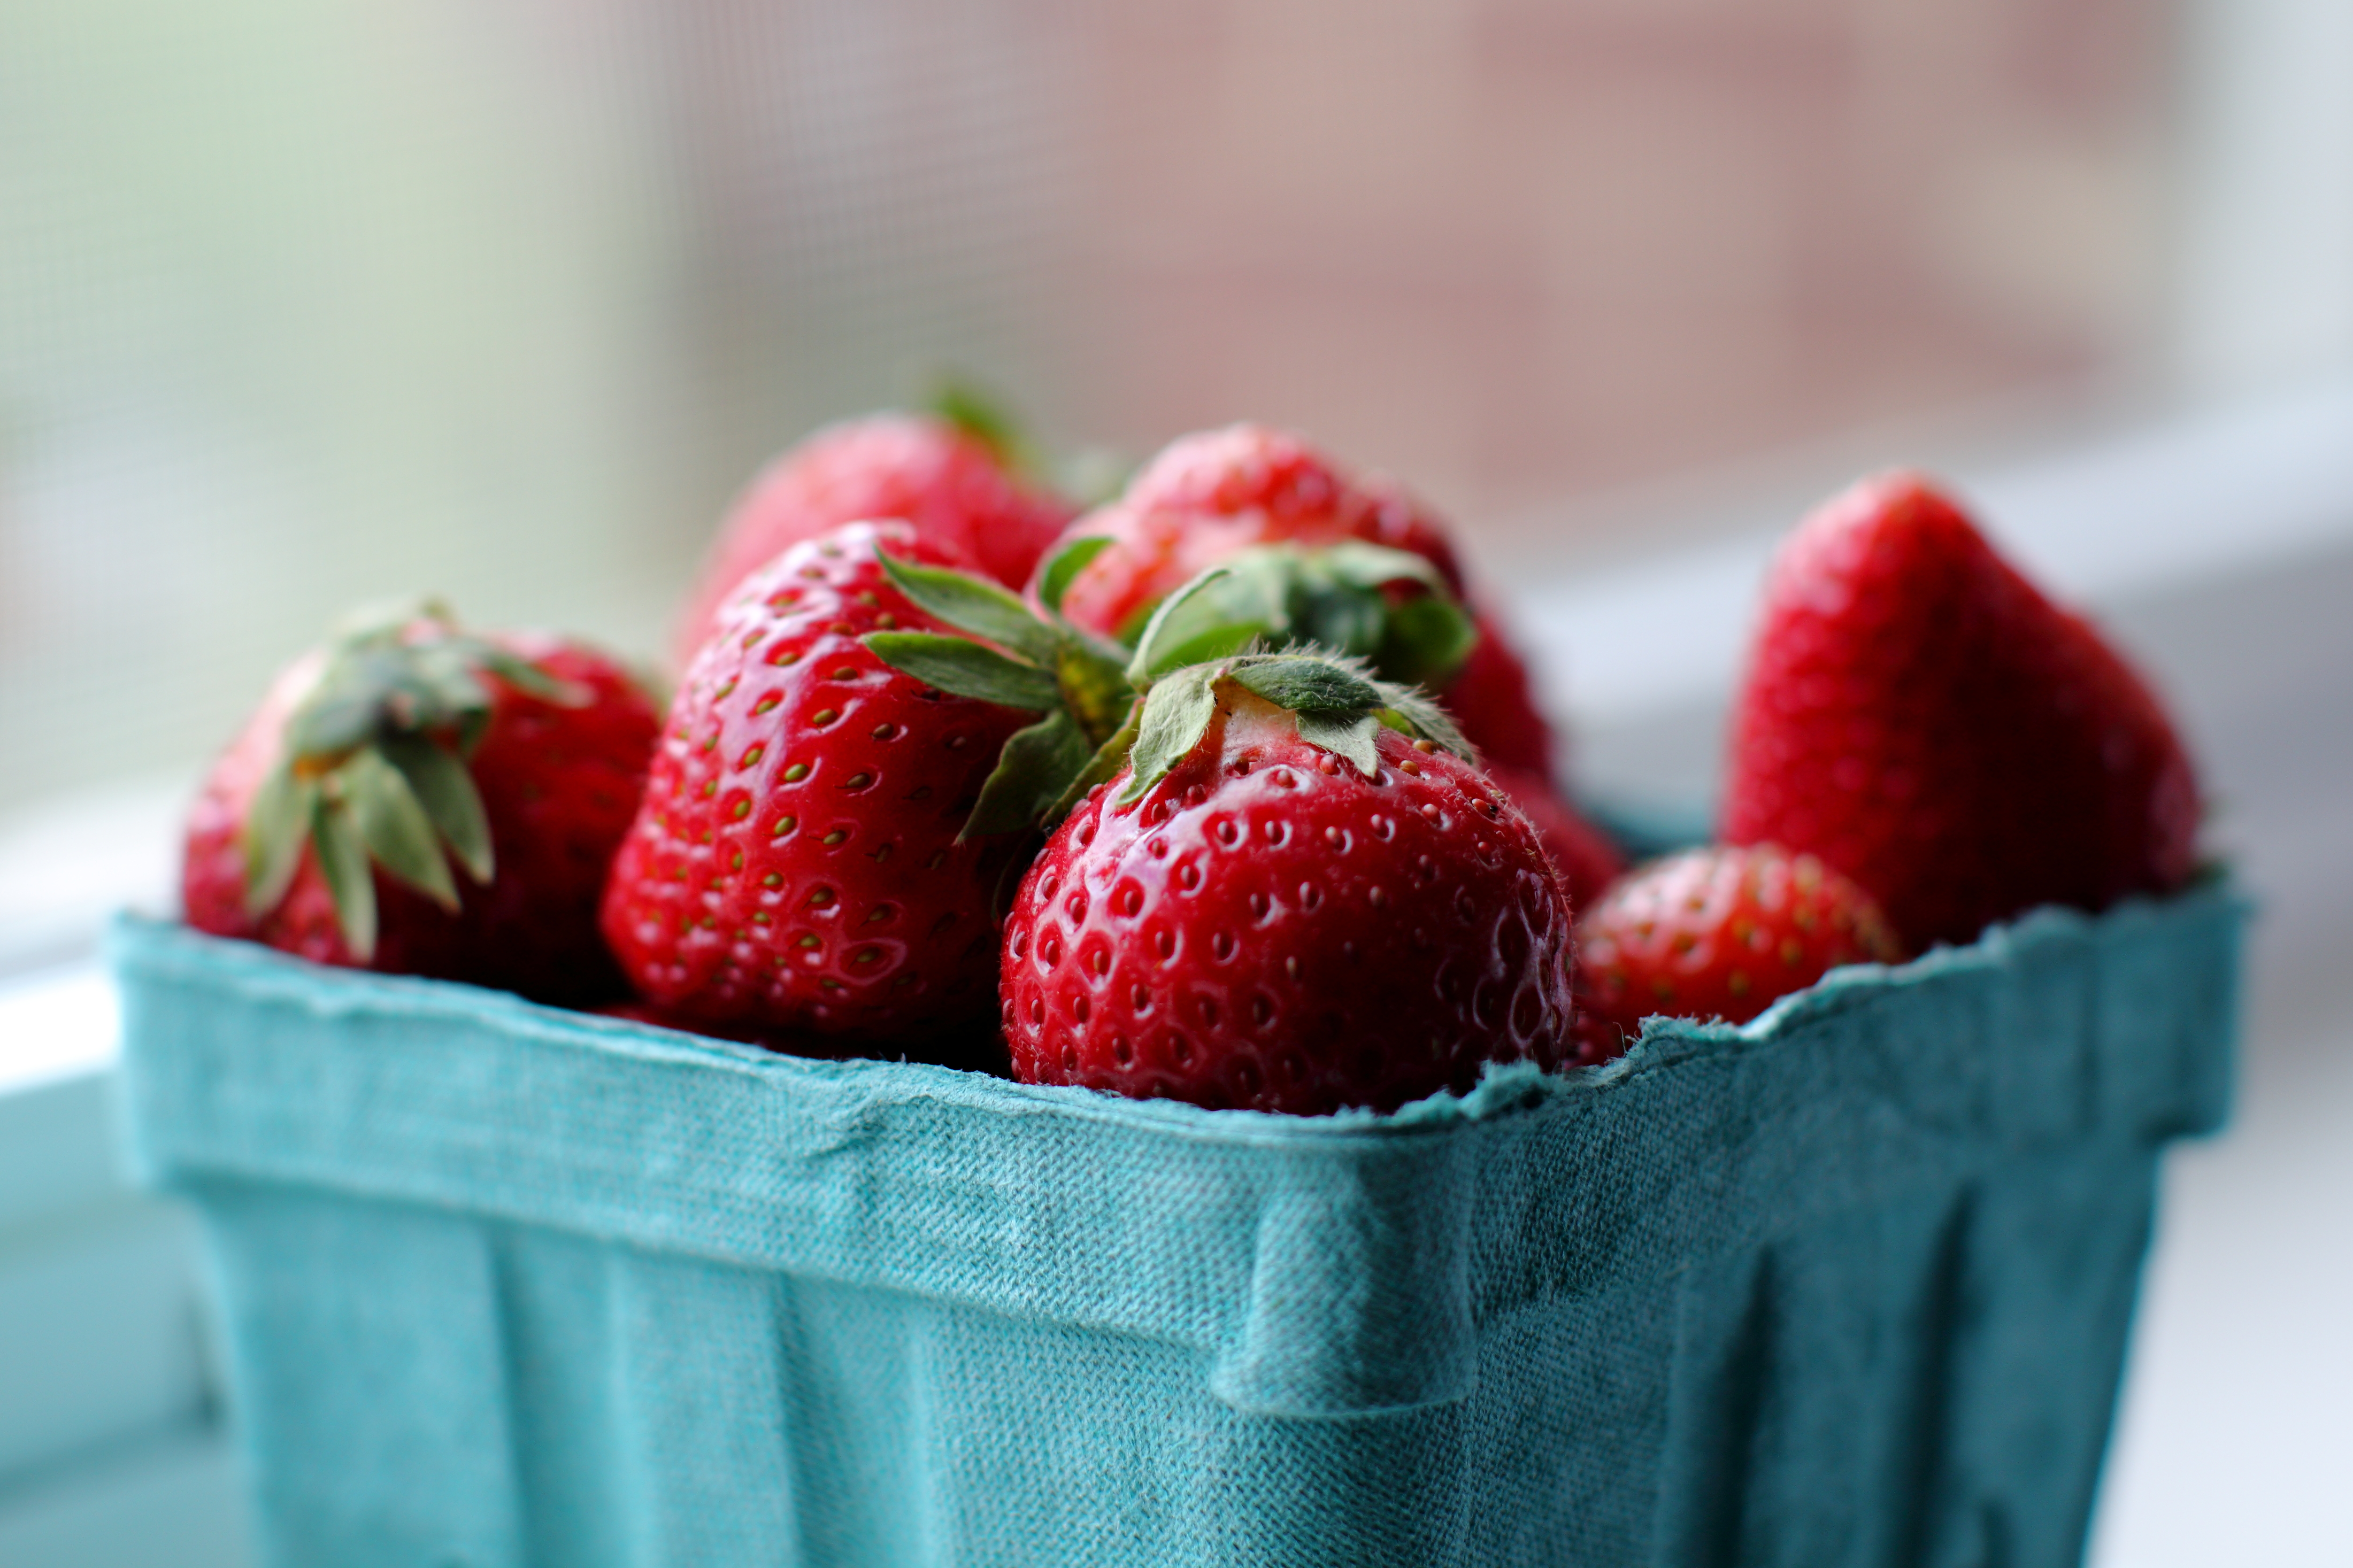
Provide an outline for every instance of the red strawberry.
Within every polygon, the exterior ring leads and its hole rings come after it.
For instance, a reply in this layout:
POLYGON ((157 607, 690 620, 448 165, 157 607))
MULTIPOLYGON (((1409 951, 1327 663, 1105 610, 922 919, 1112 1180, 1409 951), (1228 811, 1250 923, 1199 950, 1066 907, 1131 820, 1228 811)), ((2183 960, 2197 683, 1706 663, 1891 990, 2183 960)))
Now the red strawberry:
POLYGON ((732 509, 681 621, 673 651, 683 668, 706 638, 717 612, 743 579, 784 550, 851 521, 896 518, 912 523, 920 536, 1011 587, 1024 584, 1044 548, 1071 517, 1068 505, 1015 479, 988 443, 946 418, 916 415, 879 415, 822 429, 773 461, 732 509))
POLYGON ((182 890, 188 923, 212 933, 259 941, 318 962, 467 981, 566 1005, 594 1002, 624 989, 596 931, 596 909, 607 864, 633 814, 659 722, 651 703, 618 666, 592 650, 542 636, 464 637, 438 610, 379 616, 290 666, 211 773, 190 816, 182 890))
POLYGON ((640 812, 615 862, 603 911, 605 933, 639 995, 680 1018, 749 1031, 799 1030, 916 1049, 945 1048, 945 1032, 986 1018, 995 1005, 996 919, 992 895, 1021 841, 959 837, 1008 737, 1029 721, 1023 711, 944 692, 890 667, 860 639, 873 631, 932 632, 942 624, 911 602, 884 570, 880 548, 919 562, 951 559, 906 523, 853 524, 793 547, 746 580, 683 679, 653 763, 640 812))
POLYGON ((1625 859, 1609 837, 1547 787, 1541 778, 1501 766, 1490 766, 1489 774, 1535 826, 1561 874, 1574 910, 1580 913, 1591 906, 1625 870, 1625 859))
POLYGON ((1897 473, 1864 481, 1821 507, 1787 542, 1777 560, 1734 724, 1724 836, 1734 843, 1776 842, 1813 853, 1871 889, 1910 945, 1973 941, 1985 925, 2047 902, 2098 910, 2127 893, 2175 890, 2191 875, 2200 802, 2184 751, 2151 691, 2084 620, 2054 605, 1996 553, 1965 516, 1917 476, 1897 473))
POLYGON ((1303 440, 1282 431, 1245 424, 1179 437, 1134 476, 1121 497, 1069 526, 1064 538, 1106 536, 1113 542, 1076 575, 1061 609, 1078 626, 1106 635, 1133 632, 1160 600, 1199 573, 1255 544, 1321 545, 1353 539, 1411 551, 1433 562, 1459 592, 1460 570, 1442 528, 1397 493, 1357 484, 1303 440))
MULTIPOLYGON (((1445 523, 1386 479, 1356 480, 1298 437, 1261 426, 1239 425, 1179 438, 1140 471, 1119 499, 1071 524, 1062 542, 1102 536, 1113 541, 1071 583, 1060 609, 1075 625, 1103 636, 1132 635, 1156 604, 1194 575, 1255 546, 1282 543, 1314 549, 1354 540, 1410 552, 1437 569, 1441 589, 1459 600, 1465 594, 1463 575, 1445 523)), ((1527 670, 1489 613, 1472 605, 1477 641, 1439 690, 1463 733, 1491 759, 1554 781, 1552 731, 1534 704, 1527 670)), ((1384 671, 1398 679, 1421 680, 1422 671, 1384 671)))
POLYGON ((1660 860, 1620 881, 1602 900, 1584 913, 1577 925, 1579 1030, 1585 1060, 1601 1060, 1619 1054, 1653 1014, 1746 1022, 1781 996, 1812 984, 1831 968, 1856 962, 1897 962, 1902 952, 1894 933, 1867 892, 1810 855, 1797 855, 1768 846, 1694 849, 1660 860))
POLYGON ((1467 1089, 1488 1060, 1562 1061, 1571 1016, 1567 900, 1532 826, 1473 765, 1373 721, 1381 704, 1442 735, 1449 728, 1429 705, 1329 660, 1266 654, 1176 670, 1151 688, 1130 765, 1079 804, 1029 872, 1005 926, 1003 1016, 1017 1077, 1204 1104, 1314 1114, 1355 1105, 1389 1109, 1441 1089, 1467 1089))

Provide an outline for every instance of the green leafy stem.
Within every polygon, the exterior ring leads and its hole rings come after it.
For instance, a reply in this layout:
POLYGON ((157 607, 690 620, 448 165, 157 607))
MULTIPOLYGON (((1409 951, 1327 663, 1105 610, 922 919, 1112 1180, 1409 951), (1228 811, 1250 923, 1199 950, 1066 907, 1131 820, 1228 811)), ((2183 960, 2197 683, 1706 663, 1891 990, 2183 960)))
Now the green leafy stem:
POLYGON ((1133 761, 1134 773, 1121 798, 1139 798, 1200 742, 1217 709, 1219 686, 1229 680, 1296 714, 1301 738, 1374 771, 1376 726, 1384 722, 1470 756, 1466 743, 1434 700, 1408 682, 1377 679, 1367 655, 1398 641, 1390 655, 1412 668, 1451 673, 1472 644, 1471 623, 1429 563, 1406 552, 1355 543, 1313 553, 1277 546, 1203 572, 1164 599, 1138 632, 1132 650, 1074 627, 1060 612, 1070 585, 1110 541, 1096 537, 1075 540, 1046 563, 1038 581, 1042 615, 1000 586, 961 572, 882 557, 883 569, 912 603, 967 637, 911 632, 871 633, 864 641, 886 663, 937 689, 1041 715, 1008 739, 961 833, 965 838, 1055 825, 1087 792, 1133 761), (1392 614, 1391 593, 1405 584, 1404 604, 1437 606, 1406 618, 1392 614))
POLYGON ((373 867, 454 912, 460 900, 452 865, 479 885, 495 877, 495 857, 486 809, 467 763, 490 720, 494 699, 483 675, 560 706, 580 706, 590 694, 488 640, 460 632, 445 606, 428 600, 379 605, 345 619, 326 648, 318 676, 288 716, 278 758, 256 791, 242 828, 245 908, 258 921, 283 902, 308 846, 313 849, 346 945, 362 963, 372 959, 379 932, 373 867))

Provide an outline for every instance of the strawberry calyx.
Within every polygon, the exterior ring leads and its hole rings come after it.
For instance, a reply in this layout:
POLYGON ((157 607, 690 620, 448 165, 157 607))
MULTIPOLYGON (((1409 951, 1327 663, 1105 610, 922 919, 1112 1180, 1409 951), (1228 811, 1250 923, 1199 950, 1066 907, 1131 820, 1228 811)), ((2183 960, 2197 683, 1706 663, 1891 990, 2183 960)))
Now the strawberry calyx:
POLYGON ((1222 637, 1244 626, 1271 647, 1306 645, 1364 660, 1385 679, 1436 689, 1459 670, 1479 639, 1477 626, 1438 567, 1421 554, 1356 539, 1319 546, 1277 543, 1253 545, 1222 562, 1223 574, 1207 583, 1198 578, 1162 605, 1186 598, 1175 629, 1162 630, 1181 646, 1188 626, 1222 637))
POLYGON ((1156 679, 1138 705, 1134 736, 1124 758, 1133 770, 1116 802, 1124 805, 1142 798, 1201 742, 1229 686, 1240 689, 1293 715, 1302 742, 1346 760, 1367 777, 1378 771, 1377 731, 1384 725, 1474 762, 1474 752, 1437 704, 1418 689, 1373 679, 1365 662, 1307 646, 1276 651, 1248 653, 1175 669, 1156 679))
POLYGON ((1060 816, 1058 806, 1071 782, 1126 721, 1137 695, 1126 674, 1127 650, 1071 626, 1057 613, 1061 592, 1077 571, 1068 547, 1044 568, 1043 615, 994 582, 950 568, 916 563, 881 552, 877 558, 891 581, 914 605, 965 635, 892 631, 871 633, 862 641, 888 665, 938 690, 1040 714, 1039 721, 1009 736, 958 837, 963 839, 1023 830, 1060 816))
POLYGON ((963 838, 1054 826, 1092 788, 1134 762, 1130 797, 1157 782, 1205 733, 1222 684, 1233 682, 1296 716, 1302 738, 1373 772, 1375 726, 1383 722, 1470 758, 1474 754, 1433 700, 1411 685, 1375 679, 1365 658, 1291 637, 1349 617, 1345 608, 1324 619, 1292 609, 1364 591, 1364 583, 1423 582, 1419 558, 1366 545, 1361 554, 1269 550, 1240 576, 1225 563, 1204 571, 1165 598, 1137 636, 1133 651, 1072 626, 1059 611, 1070 584, 1110 541, 1082 536, 1043 563, 1036 589, 1042 614, 996 584, 957 570, 878 557, 893 584, 919 607, 965 635, 878 631, 862 639, 888 665, 938 689, 1042 715, 1008 739, 959 836, 963 838), (1278 635, 1290 645, 1275 652, 1266 647, 1278 635))
POLYGON ((287 714, 279 757, 255 790, 240 834, 246 912, 259 921, 281 904, 297 876, 306 845, 313 850, 332 900, 344 943, 361 963, 373 958, 378 924, 372 870, 375 867, 454 913, 459 903, 451 861, 478 885, 491 881, 496 863, 484 805, 466 763, 490 721, 494 696, 483 676, 563 707, 582 705, 590 695, 486 639, 459 631, 447 607, 432 600, 407 600, 368 607, 346 618, 317 657, 316 670, 287 714))

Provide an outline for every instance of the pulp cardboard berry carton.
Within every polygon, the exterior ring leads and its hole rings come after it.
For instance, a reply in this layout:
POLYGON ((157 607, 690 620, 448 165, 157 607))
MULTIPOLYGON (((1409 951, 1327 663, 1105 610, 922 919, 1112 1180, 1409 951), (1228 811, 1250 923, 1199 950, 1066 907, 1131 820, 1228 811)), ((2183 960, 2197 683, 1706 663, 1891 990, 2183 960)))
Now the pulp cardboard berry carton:
POLYGON ((1656 1022, 1623 1059, 1566 1075, 1517 1066, 1388 1114, 1280 1117, 1021 1085, 920 1063, 808 1060, 545 1007, 466 985, 317 968, 256 947, 131 920, 114 932, 135 1143, 150 1178, 189 1196, 209 1222, 266 1557, 279 1563, 493 1565, 597 1563, 2071 1563, 2081 1554, 2166 1141, 2215 1127, 2225 1110, 2241 906, 2212 883, 2091 916, 2047 909, 1899 968, 1849 967, 1740 1027, 1656 1022))

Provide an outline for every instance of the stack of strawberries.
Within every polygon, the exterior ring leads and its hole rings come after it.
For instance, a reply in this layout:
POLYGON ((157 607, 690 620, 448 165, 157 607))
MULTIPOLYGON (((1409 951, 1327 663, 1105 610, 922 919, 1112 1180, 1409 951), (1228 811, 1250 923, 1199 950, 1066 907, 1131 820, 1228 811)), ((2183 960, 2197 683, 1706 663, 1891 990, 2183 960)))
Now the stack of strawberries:
POLYGON ((1732 734, 1721 843, 1627 872, 1613 844, 1567 799, 1525 668, 1436 514, 1391 482, 1350 474, 1293 436, 1249 425, 1180 438, 1084 516, 1023 475, 985 427, 893 415, 821 431, 762 474, 729 519, 681 628, 681 680, 667 714, 610 658, 553 638, 467 634, 431 604, 366 614, 290 669, 210 776, 189 826, 184 896, 190 923, 327 962, 455 979, 802 1054, 899 1056, 1210 1107, 1316 1114, 1467 1089, 1492 1060, 1567 1068, 1620 1055, 1651 1013, 1744 1020, 1841 963, 1894 961, 2048 902, 2089 909, 2180 888, 2192 873, 2198 793, 2181 747, 2148 689, 2084 621, 2045 600, 1946 499, 1907 474, 1864 481, 1800 527, 1776 563, 1732 734))

